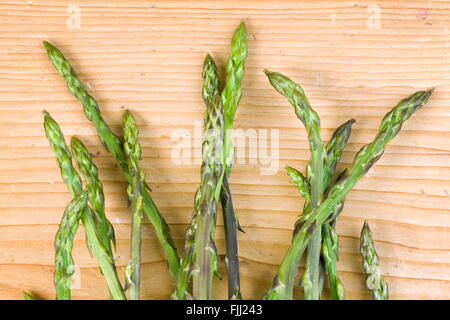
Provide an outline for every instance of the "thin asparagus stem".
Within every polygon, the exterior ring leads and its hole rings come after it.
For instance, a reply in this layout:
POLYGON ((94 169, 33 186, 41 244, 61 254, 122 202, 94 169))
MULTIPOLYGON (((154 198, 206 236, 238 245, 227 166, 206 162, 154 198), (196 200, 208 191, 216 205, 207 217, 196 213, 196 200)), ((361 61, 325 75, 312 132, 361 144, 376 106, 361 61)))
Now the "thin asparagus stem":
POLYGON ((94 163, 87 149, 79 139, 72 137, 71 140, 71 146, 72 154, 82 175, 83 175, 86 182, 86 188, 89 192, 89 202, 91 206, 95 224, 98 231, 98 235, 103 245, 108 251, 108 252, 112 257, 112 250, 111 243, 115 246, 116 243, 115 238, 114 229, 112 225, 106 217, 105 212, 105 203, 104 199, 103 186, 98 176, 98 169, 94 163))
MULTIPOLYGON (((93 122, 98 132, 99 137, 104 146, 114 157, 129 183, 131 183, 131 179, 126 157, 121 140, 115 135, 112 132, 103 119, 97 104, 93 97, 89 95, 73 69, 59 50, 48 42, 44 41, 48 56, 58 72, 63 77, 67 84, 69 91, 79 100, 83 107, 84 112, 88 120, 93 122)), ((147 191, 145 187, 142 191, 144 206, 144 211, 155 229, 156 235, 166 255, 168 261, 169 271, 175 280, 179 267, 179 260, 177 252, 171 236, 169 228, 166 222, 158 210, 155 204, 147 191)))
POLYGON ((382 155, 386 144, 394 138, 400 130, 403 122, 407 120, 410 116, 427 102, 434 89, 426 91, 419 91, 400 101, 397 106, 384 117, 381 123, 378 133, 373 141, 365 146, 358 152, 354 158, 351 170, 349 172, 348 176, 339 181, 329 190, 327 198, 322 202, 320 206, 301 218, 301 227, 294 232, 293 238, 290 246, 280 266, 269 291, 264 298, 269 299, 292 299, 293 285, 293 281, 296 274, 300 259, 316 227, 324 223, 342 202, 348 193, 358 181, 382 155))
POLYGON ((240 290, 240 283, 239 266, 238 251, 236 229, 236 223, 233 206, 230 189, 226 175, 223 180, 223 189, 221 193, 221 202, 223 213, 225 234, 226 246, 226 263, 228 279, 228 299, 233 300, 241 300, 242 296, 240 290))
POLYGON ((124 148, 126 154, 128 158, 128 166, 132 182, 128 188, 128 195, 132 204, 132 222, 131 245, 130 261, 126 268, 126 276, 127 284, 130 288, 130 300, 140 300, 140 266, 141 244, 141 228, 143 217, 143 202, 142 191, 144 188, 145 175, 139 167, 138 163, 141 158, 142 154, 141 148, 138 142, 138 129, 135 123, 135 119, 130 111, 126 110, 123 114, 124 148))
POLYGON ((56 269, 54 273, 54 283, 56 290, 56 300, 71 300, 71 282, 74 271, 74 262, 72 257, 73 239, 78 228, 79 222, 83 213, 86 211, 88 190, 84 190, 83 192, 74 197, 65 210, 57 233, 55 237, 55 263, 56 269))
POLYGON ((360 239, 360 251, 362 258, 363 267, 366 277, 366 286, 370 291, 374 300, 388 300, 389 298, 388 285, 384 279, 381 276, 379 268, 379 262, 377 253, 376 253, 371 231, 369 227, 368 221, 366 220, 362 229, 360 239))
MULTIPOLYGON (((321 128, 319 116, 311 107, 307 98, 301 86, 282 74, 265 70, 265 73, 273 87, 282 95, 286 97, 290 103, 294 106, 296 115, 303 123, 307 132, 311 155, 311 159, 308 166, 307 173, 307 180, 309 181, 310 195, 309 203, 305 207, 305 213, 319 206, 322 200, 324 189, 324 177, 327 167, 327 159, 325 150, 320 133, 321 128)), ((313 232, 312 239, 308 249, 306 269, 302 282, 305 293, 305 298, 319 300, 319 270, 321 246, 321 233, 320 228, 313 232)))
MULTIPOLYGON (((82 214, 82 221, 85 231, 88 248, 93 251, 108 285, 109 291, 112 299, 117 300, 126 300, 122 287, 118 278, 113 258, 99 239, 97 230, 94 223, 93 214, 89 206, 87 206, 84 214, 82 214)), ((82 192, 82 185, 80 177, 73 167, 72 162, 71 154, 65 142, 64 137, 56 121, 44 110, 44 124, 45 132, 51 148, 55 154, 57 163, 60 169, 62 179, 69 190, 73 198, 82 192)))

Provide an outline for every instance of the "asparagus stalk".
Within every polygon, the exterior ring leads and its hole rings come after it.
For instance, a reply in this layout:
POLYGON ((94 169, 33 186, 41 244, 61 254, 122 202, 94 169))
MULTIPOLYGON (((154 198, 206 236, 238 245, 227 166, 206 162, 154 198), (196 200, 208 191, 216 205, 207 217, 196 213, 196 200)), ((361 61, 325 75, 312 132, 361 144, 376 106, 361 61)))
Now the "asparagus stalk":
POLYGON ((211 298, 212 280, 213 273, 218 274, 217 261, 217 254, 214 242, 214 233, 216 221, 218 197, 221 195, 216 191, 221 190, 221 186, 223 177, 223 135, 224 131, 223 108, 221 99, 218 92, 208 106, 204 116, 205 125, 205 133, 202 148, 203 161, 201 171, 201 184, 199 188, 200 196, 200 205, 197 218, 197 223, 195 247, 195 267, 196 272, 193 275, 193 294, 196 299, 207 300, 211 298))
POLYGON ((128 165, 132 182, 128 188, 128 195, 132 204, 132 222, 131 245, 130 261, 126 269, 126 276, 127 284, 130 288, 130 300, 140 300, 140 266, 141 244, 141 228, 143 216, 143 202, 142 191, 144 188, 145 175, 139 167, 138 163, 141 158, 142 154, 141 148, 138 142, 138 129, 135 123, 135 119, 130 111, 126 110, 123 114, 124 148, 126 154, 128 158, 128 165))
POLYGON ((105 216, 105 203, 104 199, 103 186, 98 176, 98 169, 94 163, 87 149, 79 139, 72 137, 71 140, 71 146, 72 154, 76 161, 78 167, 86 182, 86 188, 89 192, 89 203, 91 204, 92 212, 94 215, 94 222, 98 231, 98 235, 103 245, 110 255, 112 256, 112 250, 111 243, 115 246, 116 243, 114 229, 112 225, 105 216))
POLYGON ((328 162, 328 166, 327 175, 325 175, 324 185, 328 187, 330 185, 331 179, 335 172, 337 164, 341 158, 342 152, 345 148, 351 132, 351 128, 355 120, 351 119, 346 122, 337 128, 333 134, 329 142, 326 147, 327 156, 328 162))
MULTIPOLYGON (((89 95, 73 69, 59 50, 48 42, 44 41, 48 56, 58 72, 63 77, 67 84, 69 91, 79 100, 83 107, 84 112, 88 120, 93 122, 98 132, 99 137, 104 146, 114 157, 129 183, 132 183, 129 171, 126 154, 125 154, 121 140, 115 135, 112 132, 103 119, 97 104, 93 97, 89 95)), ((152 199, 147 191, 146 187, 142 191, 145 213, 154 227, 158 239, 166 255, 168 262, 169 270, 174 280, 179 270, 179 260, 177 252, 170 234, 169 228, 165 220, 161 215, 152 199)))
MULTIPOLYGON (((88 205, 85 211, 82 215, 81 219, 85 230, 87 243, 89 250, 92 250, 100 266, 102 272, 105 277, 110 293, 112 299, 117 300, 124 300, 125 298, 122 287, 118 278, 113 257, 104 246, 99 238, 97 229, 94 222, 93 213, 88 205)), ((59 166, 62 178, 73 198, 82 192, 82 185, 80 177, 73 166, 72 161, 71 154, 65 142, 64 137, 56 121, 44 110, 44 124, 45 132, 51 148, 55 154, 58 166, 59 166)))
POLYGON ((363 267, 366 277, 366 286, 370 291, 374 300, 388 300, 389 298, 388 285, 384 279, 381 276, 379 268, 379 263, 378 256, 375 250, 371 231, 369 227, 368 221, 366 220, 362 229, 360 239, 360 252, 362 257, 363 267))
POLYGON ((231 195, 231 193, 228 182, 228 178, 224 175, 221 196, 221 202, 223 214, 226 245, 226 259, 225 257, 228 279, 228 299, 233 300, 241 300, 242 296, 240 290, 240 285, 239 262, 236 229, 243 231, 238 224, 234 214, 234 210, 231 195))
POLYGON ((327 198, 321 204, 321 205, 306 215, 300 218, 301 223, 301 227, 295 230, 291 244, 280 266, 269 291, 266 295, 264 299, 292 299, 293 287, 293 283, 301 256, 311 238, 311 235, 318 226, 322 225, 327 219, 341 204, 345 197, 357 182, 381 156, 387 143, 393 139, 400 130, 403 122, 407 120, 410 116, 427 102, 434 89, 425 91, 419 91, 400 101, 397 106, 384 117, 381 123, 378 133, 373 141, 362 148, 355 156, 350 170, 348 176, 339 181, 329 190, 327 198))
MULTIPOLYGON (((331 290, 332 299, 337 300, 341 300, 345 299, 344 287, 337 274, 336 262, 339 254, 338 241, 338 237, 334 229, 336 222, 336 218, 334 218, 332 222, 332 227, 328 221, 322 225, 322 257, 324 264, 325 272, 328 276, 331 290)), ((336 129, 326 147, 328 163, 328 168, 324 183, 325 186, 330 187, 331 179, 335 172, 336 166, 340 159, 343 151, 346 145, 351 132, 351 128, 355 120, 351 119, 340 126, 336 129)), ((344 206, 342 204, 333 215, 336 217, 344 206)))
POLYGON ((248 54, 247 47, 247 32, 244 21, 242 21, 234 33, 231 43, 231 54, 226 67, 226 82, 221 94, 224 111, 225 131, 224 143, 225 153, 225 159, 227 174, 229 176, 230 171, 234 157, 234 148, 232 142, 231 135, 234 117, 235 114, 242 95, 241 88, 241 84, 244 73, 244 65, 248 54))
POLYGON ((81 217, 86 210, 87 204, 87 199, 88 191, 84 190, 83 192, 74 197, 65 210, 57 233, 55 237, 55 263, 56 269, 54 273, 54 283, 56 290, 56 300, 71 300, 71 282, 74 271, 74 262, 72 256, 73 239, 78 228, 79 222, 81 217))
POLYGON ((217 73, 217 68, 211 56, 207 54, 204 61, 202 74, 203 80, 202 96, 206 104, 206 111, 204 115, 204 141, 202 145, 202 151, 201 182, 194 199, 194 210, 190 225, 186 234, 185 251, 181 259, 181 264, 174 293, 172 295, 172 299, 185 299, 191 296, 188 287, 191 276, 193 276, 193 296, 197 299, 210 299, 211 293, 212 277, 213 273, 219 276, 217 269, 217 255, 213 239, 216 221, 217 207, 218 198, 221 190, 224 173, 222 164, 224 155, 223 144, 224 120, 222 103, 218 90, 219 83, 217 73))
MULTIPOLYGON (((295 83, 287 77, 281 74, 264 70, 271 84, 279 93, 287 98, 290 103, 294 106, 296 115, 303 123, 306 129, 311 153, 311 159, 308 168, 307 176, 310 186, 310 194, 309 205, 305 212, 313 209, 321 204, 324 188, 323 183, 327 165, 327 159, 325 149, 320 134, 320 120, 316 112, 312 109, 306 96, 301 86, 295 83)), ((307 263, 306 270, 302 282, 305 292, 305 298, 319 300, 319 270, 321 246, 321 233, 320 228, 313 232, 311 243, 308 248, 307 263)))

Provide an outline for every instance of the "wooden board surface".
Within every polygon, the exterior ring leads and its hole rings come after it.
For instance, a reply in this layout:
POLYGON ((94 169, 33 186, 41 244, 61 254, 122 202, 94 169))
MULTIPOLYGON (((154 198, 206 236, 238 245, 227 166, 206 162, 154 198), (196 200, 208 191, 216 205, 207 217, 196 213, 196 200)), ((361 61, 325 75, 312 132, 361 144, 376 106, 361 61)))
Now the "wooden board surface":
MULTIPOLYGON (((201 67, 206 52, 211 53, 219 67, 222 78, 233 31, 243 17, 247 25, 249 53, 243 85, 243 96, 236 117, 235 128, 278 135, 278 147, 279 155, 272 164, 279 169, 265 175, 261 169, 268 166, 262 157, 234 165, 230 180, 236 210, 246 234, 238 234, 243 298, 259 299, 265 293, 290 242, 294 223, 303 206, 303 200, 289 182, 284 170, 286 163, 304 171, 309 154, 305 131, 290 105, 272 89, 262 71, 266 68, 284 73, 302 85, 322 121, 323 137, 327 142, 335 128, 349 118, 357 119, 340 167, 349 167, 352 158, 362 145, 371 141, 382 118, 399 100, 417 90, 436 87, 430 102, 404 125, 400 134, 390 143, 381 159, 349 194, 337 227, 341 253, 338 269, 349 299, 371 298, 365 288, 359 253, 359 233, 365 218, 370 222, 381 261, 381 270, 388 282, 392 299, 450 299, 450 92, 449 51, 450 1, 442 1, 85 1, 30 1, 7 0, 0 2, 0 299, 22 299, 21 291, 25 290, 45 299, 53 299, 53 239, 64 208, 70 197, 63 184, 43 130, 41 109, 47 109, 59 123, 67 138, 75 135, 84 141, 95 158, 106 191, 107 214, 115 226, 118 243, 116 256, 121 278, 129 256, 130 216, 125 192, 126 182, 110 155, 103 148, 92 125, 87 121, 78 102, 73 98, 47 58, 41 41, 48 40, 56 44, 71 62, 98 102, 107 122, 119 135, 121 114, 124 107, 131 109, 137 117, 144 152, 143 167, 153 191, 152 196, 169 224, 180 254, 192 210, 194 193, 200 181, 198 161, 175 165, 172 154, 179 142, 172 138, 178 133, 190 134, 192 144, 205 108, 201 98, 201 67)), ((167 299, 173 287, 163 254, 151 225, 146 223, 143 232, 142 296, 146 299, 167 299)), ((81 226, 75 240, 74 257, 77 266, 73 294, 74 299, 104 299, 108 297, 106 286, 95 261, 88 255, 81 226)), ((219 217, 216 235, 224 280, 215 282, 214 298, 226 298, 223 221, 219 217)), ((302 289, 296 289, 295 298, 302 298, 302 289)))

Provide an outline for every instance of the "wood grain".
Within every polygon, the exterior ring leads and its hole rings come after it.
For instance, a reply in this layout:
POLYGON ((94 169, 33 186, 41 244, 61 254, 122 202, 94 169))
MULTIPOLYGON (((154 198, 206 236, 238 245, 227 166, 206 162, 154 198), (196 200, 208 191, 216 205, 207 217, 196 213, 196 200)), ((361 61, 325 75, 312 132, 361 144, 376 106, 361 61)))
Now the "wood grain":
MULTIPOLYGON (((48 60, 41 42, 47 40, 57 45, 71 62, 98 101, 107 123, 120 135, 121 110, 126 106, 137 116, 144 153, 143 167, 153 191, 152 196, 169 224, 180 252, 199 180, 199 163, 175 165, 170 155, 177 143, 171 136, 176 129, 185 129, 193 135, 196 121, 201 121, 204 107, 201 97, 201 66, 206 51, 213 55, 223 76, 233 30, 244 17, 248 28, 249 52, 243 84, 243 96, 235 121, 236 129, 279 129, 279 170, 273 175, 261 175, 262 162, 235 164, 230 179, 235 206, 246 234, 238 234, 243 298, 259 299, 266 291, 290 241, 294 223, 304 203, 283 170, 286 163, 304 171, 309 154, 305 131, 289 104, 273 90, 261 70, 266 68, 287 74, 301 84, 322 120, 324 140, 329 139, 334 129, 348 118, 355 118, 356 122, 340 168, 347 167, 361 146, 372 139, 383 115, 401 99, 414 91, 437 87, 430 102, 404 125, 400 134, 391 142, 382 158, 349 195, 337 228, 340 239, 341 258, 337 266, 349 299, 371 298, 365 288, 358 248, 360 232, 364 219, 369 219, 380 258, 382 272, 388 281, 392 299, 450 299, 450 80, 449 47, 450 1, 150 1, 76 1, 80 9, 80 29, 68 29, 69 7, 74 1, 7 1, 0 4, 0 195, 0 299, 21 299, 22 289, 45 299, 53 299, 53 240, 62 212, 70 197, 61 181, 54 157, 44 136, 41 111, 45 107, 59 123, 67 138, 75 134, 83 140, 94 155, 105 187, 108 218, 114 223, 118 240, 117 263, 121 277, 129 256, 130 217, 125 194, 126 183, 111 157, 103 148, 92 125, 86 120, 82 110, 48 60), (378 27, 373 15, 378 13, 380 18, 378 27)), ((167 299, 173 286, 151 224, 145 224, 143 235, 142 297, 148 299, 167 299)), ((75 241, 74 253, 77 275, 73 297, 77 299, 104 299, 108 296, 105 283, 94 260, 88 255, 81 227, 75 241)), ((222 272, 225 276, 223 221, 219 219, 216 234, 222 272)), ((226 298, 225 280, 215 282, 214 298, 226 298)), ((301 299, 303 290, 297 288, 295 295, 301 299)))

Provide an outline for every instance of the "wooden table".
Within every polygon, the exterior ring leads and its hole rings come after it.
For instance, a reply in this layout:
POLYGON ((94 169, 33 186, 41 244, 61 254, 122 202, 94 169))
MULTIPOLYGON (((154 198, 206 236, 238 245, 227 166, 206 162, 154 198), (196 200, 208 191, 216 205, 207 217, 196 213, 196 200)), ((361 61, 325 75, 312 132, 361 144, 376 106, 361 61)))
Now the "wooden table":
MULTIPOLYGON (((130 233, 130 214, 125 191, 127 184, 112 158, 98 140, 95 129, 86 119, 78 102, 73 98, 47 58, 42 41, 47 40, 57 45, 71 62, 98 102, 106 120, 117 134, 121 134, 121 111, 128 107, 137 117, 144 154, 141 164, 153 189, 152 196, 170 226, 178 249, 182 251, 185 232, 191 216, 194 193, 200 181, 198 161, 191 158, 184 164, 175 164, 172 154, 179 142, 174 138, 180 132, 189 136, 188 141, 193 144, 205 109, 201 96, 201 68, 205 53, 211 53, 218 65, 223 79, 232 34, 242 17, 247 24, 249 53, 243 85, 243 96, 235 119, 235 128, 259 136, 265 131, 278 144, 279 157, 273 174, 264 174, 261 169, 267 167, 262 157, 235 164, 230 179, 234 202, 245 234, 239 233, 239 251, 243 297, 258 299, 265 293, 290 242, 293 226, 303 206, 303 200, 289 182, 283 166, 288 164, 303 171, 310 156, 305 131, 288 102, 273 90, 262 71, 266 68, 284 73, 302 85, 322 121, 323 137, 327 142, 336 127, 348 119, 357 119, 339 170, 349 166, 355 153, 373 138, 382 118, 399 100, 413 92, 432 87, 437 88, 429 103, 405 124, 400 134, 390 143, 381 159, 349 194, 337 226, 341 256, 338 266, 349 299, 371 298, 365 287, 359 252, 359 235, 364 219, 370 220, 383 275, 388 280, 392 299, 450 299, 450 88, 449 51, 450 1, 183 1, 76 1, 23 1, 8 0, 0 3, 0 109, 0 299, 22 299, 22 289, 44 299, 53 299, 54 237, 65 206, 70 199, 43 131, 41 110, 46 109, 58 121, 67 139, 75 135, 84 141, 95 158, 105 188, 108 218, 114 223, 117 239, 116 261, 121 279, 129 257, 130 233)), ((151 225, 146 223, 143 230, 142 296, 146 299, 167 299, 173 287, 164 256, 151 225)), ((85 246, 84 233, 81 226, 76 236, 73 255, 76 263, 73 299, 106 299, 108 295, 104 280, 85 246)), ((214 282, 214 298, 226 298, 223 221, 219 217, 216 238, 224 280, 214 282)), ((296 289, 295 298, 302 298, 302 289, 296 289)))

